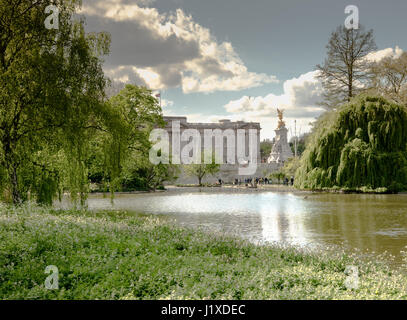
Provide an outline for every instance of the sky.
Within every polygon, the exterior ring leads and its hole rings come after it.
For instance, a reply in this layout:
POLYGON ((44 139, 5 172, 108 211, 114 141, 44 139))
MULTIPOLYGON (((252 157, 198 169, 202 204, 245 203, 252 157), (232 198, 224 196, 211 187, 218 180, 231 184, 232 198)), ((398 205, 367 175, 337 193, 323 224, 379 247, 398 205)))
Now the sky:
POLYGON ((296 124, 297 135, 310 130, 310 123, 324 111, 317 103, 321 101, 322 87, 316 76, 315 65, 323 63, 326 56, 326 48, 330 35, 349 15, 344 13, 346 5, 358 6, 360 24, 367 29, 373 29, 378 50, 369 56, 375 60, 390 56, 396 57, 407 48, 407 39, 405 35, 407 28, 407 0, 346 0, 107 0, 84 0, 80 14, 85 17, 87 32, 106 31, 112 35, 111 54, 105 58, 104 69, 107 76, 114 80, 144 86, 161 93, 163 115, 187 116, 189 122, 210 122, 225 119, 261 122, 261 139, 273 138, 277 122, 277 108, 283 109, 290 136, 294 134, 294 120, 296 124))

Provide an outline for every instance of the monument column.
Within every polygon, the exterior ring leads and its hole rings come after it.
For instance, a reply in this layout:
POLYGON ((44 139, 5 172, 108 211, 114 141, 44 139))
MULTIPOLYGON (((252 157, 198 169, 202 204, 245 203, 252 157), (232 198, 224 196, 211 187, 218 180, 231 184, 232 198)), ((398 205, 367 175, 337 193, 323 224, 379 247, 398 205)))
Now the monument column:
POLYGON ((287 134, 288 130, 285 126, 285 122, 283 120, 283 110, 277 109, 278 113, 279 121, 277 129, 275 131, 276 135, 275 142, 273 146, 269 157, 267 161, 269 163, 279 163, 283 164, 286 160, 293 157, 293 154, 291 148, 288 143, 287 134))

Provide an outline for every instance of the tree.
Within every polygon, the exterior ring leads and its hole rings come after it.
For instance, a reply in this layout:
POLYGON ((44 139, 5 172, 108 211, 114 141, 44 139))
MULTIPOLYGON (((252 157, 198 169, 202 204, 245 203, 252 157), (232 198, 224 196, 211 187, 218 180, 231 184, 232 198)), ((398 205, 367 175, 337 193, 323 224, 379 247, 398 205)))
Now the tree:
POLYGON ((166 181, 170 181, 176 178, 177 170, 175 165, 162 163, 155 165, 149 161, 149 151, 152 146, 149 140, 150 133, 153 128, 163 126, 162 110, 156 98, 152 96, 151 90, 133 85, 126 85, 119 93, 111 98, 108 103, 114 114, 104 131, 99 132, 99 137, 95 142, 88 165, 91 170, 90 175, 105 184, 105 189, 109 188, 111 193, 122 188, 129 190, 139 189, 148 190, 154 190, 166 181))
POLYGON ((300 165, 300 158, 296 157, 298 158, 293 157, 285 161, 282 171, 283 172, 285 176, 289 177, 294 176, 296 171, 300 165))
POLYGON ((374 39, 372 30, 366 31, 361 25, 359 29, 348 29, 344 26, 340 26, 332 33, 328 44, 326 47, 328 51, 327 56, 323 65, 317 65, 316 67, 319 72, 318 78, 321 79, 324 90, 324 100, 321 104, 328 108, 333 108, 345 102, 349 102, 351 98, 357 95, 366 87, 371 75, 368 71, 370 63, 366 56, 377 48, 374 39))
POLYGON ((164 125, 161 108, 156 98, 152 96, 151 91, 144 87, 140 87, 133 85, 126 85, 124 89, 110 99, 109 104, 113 110, 118 113, 116 117, 113 121, 115 123, 119 122, 120 124, 112 126, 118 129, 104 136, 104 141, 105 149, 110 150, 105 155, 105 162, 109 171, 107 172, 111 179, 110 183, 112 192, 114 188, 119 186, 120 180, 120 172, 123 170, 130 170, 134 169, 135 159, 148 157, 148 152, 151 147, 149 137, 151 130, 155 127, 164 125))
POLYGON ((272 179, 273 178, 276 178, 278 180, 278 184, 280 184, 280 181, 284 179, 286 176, 284 172, 282 171, 278 171, 271 174, 272 179))
POLYGON ((28 193, 37 195, 37 200, 49 202, 60 186, 65 185, 74 197, 78 192, 83 200, 86 192, 87 174, 84 162, 90 139, 101 122, 109 118, 109 111, 104 103, 104 91, 106 79, 103 73, 101 56, 108 53, 110 41, 109 35, 104 33, 94 34, 85 34, 83 24, 72 17, 78 8, 78 0, 0 0, 0 170, 3 175, 0 187, 2 192, 9 193, 14 204, 18 204, 27 199, 28 193), (45 10, 51 3, 59 8, 59 29, 47 29, 44 24, 47 17, 45 10))
MULTIPOLYGON (((308 133, 304 133, 306 134, 303 134, 297 138, 297 156, 301 156, 303 152, 305 149, 306 143, 306 139, 308 135, 308 133)), ((294 155, 295 153, 295 141, 296 137, 292 137, 290 140, 289 144, 293 153, 294 155)))
POLYGON ((407 105, 407 53, 403 52, 399 57, 395 58, 391 57, 387 57, 377 62, 373 63, 370 70, 373 76, 372 82, 372 86, 376 91, 387 98, 391 99, 397 103, 407 105))
POLYGON ((164 182, 170 182, 176 180, 178 177, 179 169, 177 165, 171 164, 166 164, 160 163, 155 165, 151 163, 148 159, 142 158, 143 164, 138 163, 133 170, 128 173, 130 173, 129 178, 123 179, 123 185, 130 189, 139 189, 150 190, 154 191, 159 188, 163 186, 164 182))
POLYGON ((337 188, 355 190, 378 190, 397 191, 407 189, 407 111, 405 107, 390 102, 381 97, 368 97, 363 95, 353 99, 350 103, 343 105, 336 110, 328 111, 320 118, 301 159, 300 167, 296 172, 295 186, 304 189, 337 188))
POLYGON ((270 155, 273 144, 272 141, 268 140, 264 140, 260 142, 260 151, 261 159, 267 159, 269 156, 270 155))
MULTIPOLYGON (((220 165, 216 163, 214 154, 213 156, 212 154, 212 162, 208 161, 205 162, 211 162, 209 163, 205 163, 202 161, 204 163, 199 164, 187 164, 183 165, 183 167, 185 171, 188 175, 197 177, 199 186, 203 185, 202 184, 202 180, 207 174, 213 175, 219 172, 220 166, 220 165)), ((204 159, 204 155, 202 153, 202 159, 204 159)))

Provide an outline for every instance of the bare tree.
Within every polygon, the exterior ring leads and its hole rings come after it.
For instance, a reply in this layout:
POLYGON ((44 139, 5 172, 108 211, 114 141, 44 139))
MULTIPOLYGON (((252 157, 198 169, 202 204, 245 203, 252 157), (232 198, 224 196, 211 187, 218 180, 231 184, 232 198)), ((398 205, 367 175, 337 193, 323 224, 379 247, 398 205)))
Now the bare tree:
POLYGON ((324 100, 321 104, 327 108, 331 108, 348 101, 354 96, 361 92, 367 85, 368 81, 371 77, 371 73, 367 72, 369 68, 370 63, 366 56, 377 48, 373 36, 373 30, 365 31, 361 25, 359 29, 348 29, 344 26, 339 26, 332 34, 328 44, 326 47, 328 49, 327 56, 323 65, 317 65, 316 67, 320 72, 318 77, 322 80, 322 84, 324 89, 324 100))
POLYGON ((373 64, 371 68, 371 72, 373 76, 372 82, 372 86, 376 91, 398 103, 403 104, 407 104, 407 52, 403 52, 399 57, 387 57, 373 64))

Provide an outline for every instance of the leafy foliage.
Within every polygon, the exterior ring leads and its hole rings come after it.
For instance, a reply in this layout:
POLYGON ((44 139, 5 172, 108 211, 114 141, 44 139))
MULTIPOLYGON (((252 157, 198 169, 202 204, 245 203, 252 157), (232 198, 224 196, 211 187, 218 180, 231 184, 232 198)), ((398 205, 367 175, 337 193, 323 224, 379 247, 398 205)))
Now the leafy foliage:
POLYGON ((274 179, 273 178, 277 179, 278 183, 278 184, 286 178, 286 173, 281 170, 274 172, 270 175, 270 178, 274 179))
POLYGON ((0 187, 4 197, 18 204, 27 199, 28 195, 35 196, 39 202, 50 203, 58 188, 66 187, 74 198, 80 193, 82 202, 86 196, 87 173, 84 163, 90 140, 98 123, 105 121, 106 111, 103 99, 106 80, 101 67, 101 56, 108 53, 110 40, 109 35, 103 33, 95 34, 85 34, 83 24, 72 17, 79 6, 79 1, 61 0, 56 1, 0 0, 1 37, 0 37, 0 164, 3 175, 0 187), (45 9, 50 3, 59 7, 59 29, 47 30, 43 24, 46 18, 45 9))
MULTIPOLYGON (((305 149, 307 137, 308 137, 308 133, 304 133, 306 134, 303 134, 297 138, 297 156, 301 156, 305 149)), ((290 140, 289 144, 293 154, 295 154, 295 137, 292 137, 290 140)))
POLYGON ((162 180, 170 177, 164 165, 155 168, 144 160, 149 146, 148 135, 153 127, 162 124, 161 109, 149 90, 129 85, 107 102, 105 95, 108 82, 102 70, 102 56, 109 53, 110 37, 107 33, 85 33, 82 21, 75 20, 74 16, 80 5, 80 1, 73 0, 41 1, 0 0, 0 22, 1 26, 0 53, 0 189, 3 199, 19 205, 31 197, 40 203, 51 204, 54 197, 68 191, 74 201, 79 196, 83 205, 89 190, 89 178, 105 183, 113 191, 119 189, 123 181, 123 172, 145 175, 145 185, 154 188, 161 184, 162 180), (46 18, 45 9, 51 3, 59 8, 59 30, 49 30, 43 25, 46 18), (134 162, 140 165, 136 171, 134 162))
POLYGON ((178 172, 176 166, 169 164, 162 164, 154 165, 150 163, 148 156, 151 145, 149 138, 151 130, 155 127, 164 125, 161 108, 158 103, 157 99, 152 96, 151 91, 146 88, 133 85, 126 85, 120 92, 109 100, 108 105, 113 115, 106 126, 99 132, 87 163, 90 167, 89 176, 95 182, 102 182, 112 193, 117 190, 131 190, 138 189, 146 190, 155 189, 162 185, 164 181, 173 180, 178 172))
POLYGON ((295 175, 297 169, 299 168, 300 164, 300 158, 297 157, 297 158, 294 157, 286 160, 282 169, 282 171, 285 175, 286 177, 290 178, 290 177, 295 175))
POLYGON ((396 191, 407 189, 407 112, 405 107, 390 103, 382 98, 361 96, 353 100, 348 104, 341 107, 337 110, 328 112, 319 119, 306 150, 301 160, 301 167, 297 170, 295 185, 300 188, 320 189, 337 187, 354 190, 360 189, 371 190, 381 188, 381 190, 396 191))
POLYGON ((273 144, 272 141, 268 140, 264 140, 260 142, 260 151, 261 159, 267 160, 267 159, 269 156, 270 155, 273 144))

